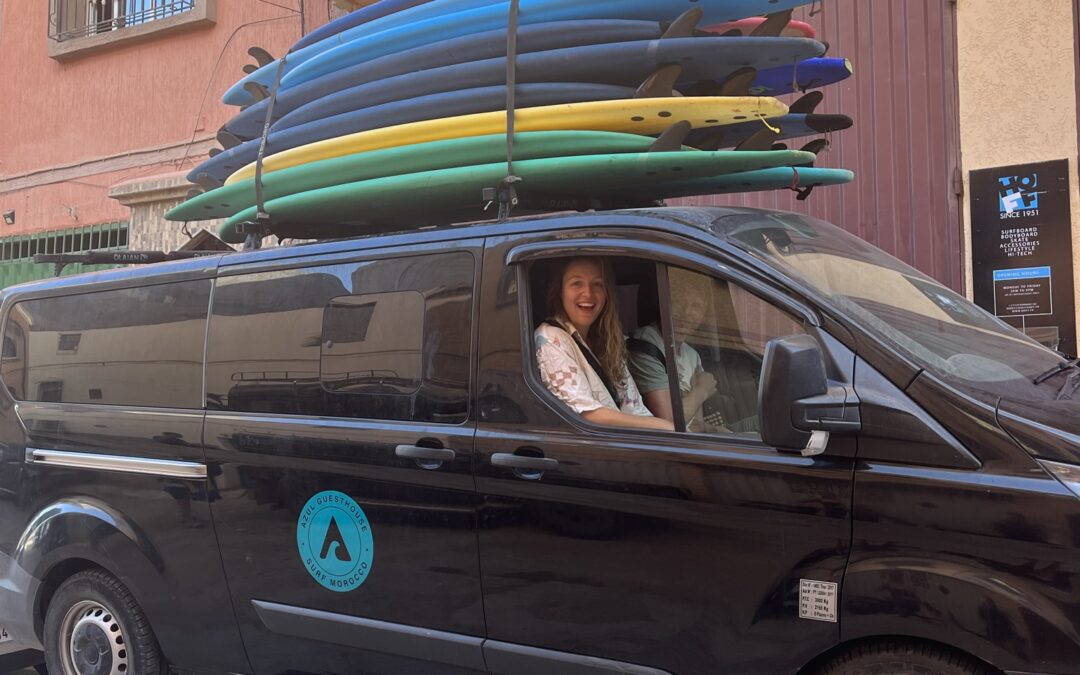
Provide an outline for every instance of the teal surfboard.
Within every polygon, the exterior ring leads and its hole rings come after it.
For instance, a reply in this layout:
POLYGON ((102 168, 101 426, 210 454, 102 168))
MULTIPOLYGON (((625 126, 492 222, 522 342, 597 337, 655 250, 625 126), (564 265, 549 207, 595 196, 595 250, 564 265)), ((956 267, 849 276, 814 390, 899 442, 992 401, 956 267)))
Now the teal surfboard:
MULTIPOLYGON (((289 195, 342 184, 396 175, 499 162, 507 156, 506 134, 492 134, 395 147, 334 158, 268 173, 263 176, 263 196, 268 201, 289 195)), ((651 137, 624 133, 592 131, 548 131, 516 133, 513 154, 517 161, 565 156, 646 152, 656 139, 651 137)), ((257 203, 253 178, 226 185, 193 197, 169 211, 165 218, 176 221, 187 221, 226 218, 257 203)))
MULTIPOLYGON (((390 228, 408 229, 412 218, 431 220, 433 215, 445 214, 454 220, 491 217, 481 198, 483 189, 496 186, 507 174, 505 162, 498 162, 364 180, 290 195, 268 201, 265 205, 273 223, 298 224, 308 227, 355 225, 357 234, 390 228)), ((681 181, 720 175, 724 173, 813 163, 815 156, 811 153, 785 150, 755 153, 687 151, 611 154, 526 160, 514 163, 514 173, 523 179, 518 185, 519 192, 575 196, 587 196, 600 192, 620 193, 635 199, 640 191, 663 181, 681 181)), ((255 219, 256 208, 248 208, 229 218, 219 232, 224 241, 236 244, 244 240, 236 225, 255 219)))
POLYGON ((665 199, 708 195, 778 190, 792 188, 823 187, 841 185, 851 183, 855 177, 853 172, 841 169, 806 167, 778 167, 774 168, 686 180, 662 181, 643 189, 642 193, 654 199, 665 199))

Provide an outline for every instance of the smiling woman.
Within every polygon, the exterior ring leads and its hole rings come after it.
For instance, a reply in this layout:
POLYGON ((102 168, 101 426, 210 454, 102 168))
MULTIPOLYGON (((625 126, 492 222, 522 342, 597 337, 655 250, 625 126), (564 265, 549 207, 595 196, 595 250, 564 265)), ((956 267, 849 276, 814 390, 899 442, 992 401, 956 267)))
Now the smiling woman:
POLYGON ((543 383, 565 404, 588 421, 598 424, 673 431, 672 422, 654 417, 642 401, 641 396, 627 368, 627 353, 616 303, 611 300, 615 286, 610 264, 603 258, 582 258, 559 261, 548 278, 547 303, 548 318, 535 331, 537 361, 543 383))

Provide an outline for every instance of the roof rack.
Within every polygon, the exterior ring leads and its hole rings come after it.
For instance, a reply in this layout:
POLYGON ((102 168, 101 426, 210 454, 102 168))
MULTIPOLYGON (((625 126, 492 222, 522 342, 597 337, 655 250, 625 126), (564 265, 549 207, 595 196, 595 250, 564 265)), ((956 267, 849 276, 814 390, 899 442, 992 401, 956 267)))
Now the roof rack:
POLYGON ((51 263, 55 265, 54 276, 59 276, 67 265, 74 264, 105 265, 138 265, 211 256, 236 252, 235 249, 206 230, 200 230, 178 249, 170 252, 158 251, 104 250, 75 253, 49 254, 38 254, 33 256, 33 262, 43 264, 51 263))
POLYGON ((54 275, 59 276, 68 264, 112 265, 152 264, 162 262, 221 255, 235 251, 211 250, 185 251, 181 250, 169 252, 157 251, 95 251, 80 253, 52 254, 40 254, 33 256, 33 263, 51 263, 55 265, 54 275))

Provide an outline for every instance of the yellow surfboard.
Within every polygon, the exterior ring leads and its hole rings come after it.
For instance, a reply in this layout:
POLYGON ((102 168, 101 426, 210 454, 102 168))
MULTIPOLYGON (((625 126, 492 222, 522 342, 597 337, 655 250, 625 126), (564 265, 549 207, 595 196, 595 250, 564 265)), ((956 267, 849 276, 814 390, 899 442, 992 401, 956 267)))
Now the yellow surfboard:
MULTIPOLYGON (((695 128, 730 124, 785 115, 789 108, 778 99, 767 97, 671 97, 586 102, 518 109, 515 113, 515 129, 520 132, 566 130, 607 131, 649 135, 659 134, 676 122, 687 121, 695 128)), ((267 173, 318 161, 364 152, 405 145, 505 132, 506 111, 498 111, 422 121, 366 131, 308 144, 264 157, 263 172, 267 173)), ((226 186, 255 176, 255 162, 234 172, 226 181, 226 186)))

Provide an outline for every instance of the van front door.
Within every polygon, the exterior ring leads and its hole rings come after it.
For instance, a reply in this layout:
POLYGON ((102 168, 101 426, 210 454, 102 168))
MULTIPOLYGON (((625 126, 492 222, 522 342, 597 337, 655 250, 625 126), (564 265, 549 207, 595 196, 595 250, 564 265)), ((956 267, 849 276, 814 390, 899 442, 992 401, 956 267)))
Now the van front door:
POLYGON ((249 657, 257 673, 466 673, 484 669, 480 649, 483 623, 476 538, 476 495, 472 473, 474 432, 468 407, 477 247, 443 244, 438 252, 411 251, 407 256, 370 252, 361 260, 328 263, 324 260, 286 269, 246 268, 217 279, 209 328, 205 443, 215 486, 212 511, 235 608, 249 657))
MULTIPOLYGON (((660 304, 673 304, 667 320, 651 325, 667 337, 674 323, 676 338, 659 343, 668 353, 690 345, 717 385, 708 405, 683 411, 691 432, 657 432, 597 427, 578 417, 540 383, 528 338, 543 315, 524 298, 544 298, 538 266, 503 269, 511 242, 487 251, 482 308, 477 480, 482 502, 479 540, 488 637, 484 652, 492 672, 559 672, 556 664, 574 661, 588 667, 619 669, 631 664, 659 673, 772 675, 794 671, 838 641, 837 598, 849 546, 853 442, 834 438, 829 456, 812 458, 780 453, 762 443, 756 431, 756 378, 765 341, 781 334, 817 330, 806 320, 774 305, 732 281, 684 271, 698 286, 709 316, 680 316, 677 306, 690 292, 672 290, 675 268, 658 267, 660 304)), ((608 294, 627 308, 646 285, 636 274, 621 274, 619 260, 613 259, 618 289, 608 294)), ((647 338, 637 325, 625 330, 647 338)), ((614 242, 612 251, 634 253, 614 242)), ((603 250, 594 238, 587 249, 603 250)), ((636 369, 647 381, 648 367, 636 369)))

